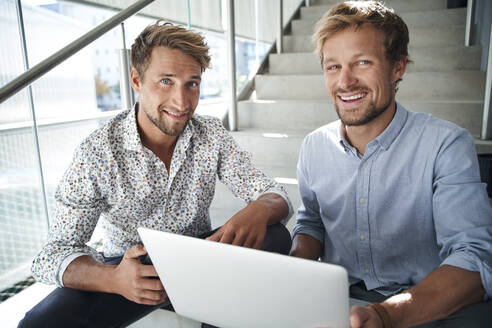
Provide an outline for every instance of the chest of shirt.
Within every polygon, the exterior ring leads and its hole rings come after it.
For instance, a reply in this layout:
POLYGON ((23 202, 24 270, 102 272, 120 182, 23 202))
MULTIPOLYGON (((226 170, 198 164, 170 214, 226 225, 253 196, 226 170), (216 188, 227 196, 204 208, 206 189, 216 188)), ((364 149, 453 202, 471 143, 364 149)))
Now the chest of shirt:
POLYGON ((431 210, 434 179, 435 152, 429 151, 417 145, 408 144, 404 147, 396 141, 389 149, 385 149, 377 144, 372 145, 373 148, 368 148, 365 155, 360 158, 349 149, 337 148, 325 145, 326 152, 310 152, 309 174, 312 191, 316 194, 322 216, 334 222, 341 217, 355 225, 357 218, 364 214, 368 219, 391 216, 404 211, 410 216, 417 217, 428 217, 427 211, 431 210))
POLYGON ((219 155, 218 149, 212 144, 192 144, 185 149, 177 148, 172 159, 170 171, 167 172, 165 165, 158 157, 149 150, 145 149, 141 151, 125 151, 113 152, 109 161, 114 164, 100 168, 104 171, 101 175, 99 187, 109 209, 130 210, 137 212, 139 208, 150 208, 154 206, 164 207, 168 204, 175 206, 186 205, 192 202, 206 201, 212 198, 215 188, 216 175, 219 155))

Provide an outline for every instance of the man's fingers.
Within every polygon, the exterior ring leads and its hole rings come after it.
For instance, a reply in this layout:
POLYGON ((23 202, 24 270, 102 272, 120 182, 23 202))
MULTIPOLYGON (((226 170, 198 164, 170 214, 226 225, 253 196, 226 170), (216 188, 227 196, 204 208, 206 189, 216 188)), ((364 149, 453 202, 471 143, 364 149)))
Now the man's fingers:
POLYGON ((139 244, 140 245, 136 245, 126 251, 124 255, 124 258, 129 259, 134 259, 139 257, 140 256, 147 254, 147 252, 143 245, 139 244))
POLYGON ((363 320, 361 317, 361 309, 363 312, 363 307, 355 305, 350 309, 350 327, 353 328, 359 328, 363 327, 363 320))
POLYGON ((163 303, 168 298, 166 293, 164 292, 152 292, 148 293, 147 291, 142 293, 140 297, 136 298, 134 301, 137 303, 147 305, 155 305, 163 303))
POLYGON ((255 239, 255 243, 252 246, 252 248, 256 249, 260 249, 263 243, 264 237, 258 237, 255 239))
POLYGON ((206 240, 218 242, 221 238, 223 233, 223 229, 220 229, 212 235, 206 238, 206 240))
POLYGON ((163 291, 143 290, 139 293, 139 297, 142 299, 152 300, 153 301, 160 302, 167 297, 167 294, 163 291))
POLYGON ((146 265, 140 264, 138 270, 138 274, 143 277, 158 277, 158 274, 153 265, 146 265))
POLYGON ((266 227, 265 230, 263 230, 255 235, 257 236, 256 237, 255 242, 253 246, 254 249, 260 249, 262 245, 265 238, 266 232, 266 227))
POLYGON ((254 248, 255 243, 257 238, 256 235, 252 234, 251 233, 243 244, 242 246, 250 248, 254 248))
POLYGON ((228 230, 223 233, 219 241, 221 243, 231 244, 233 241, 235 236, 235 232, 234 231, 230 231, 228 230))
POLYGON ((159 279, 155 279, 143 278, 144 279, 140 279, 139 284, 140 287, 145 290, 162 291, 164 291, 164 288, 161 281, 159 279))
POLYGON ((239 246, 243 246, 245 243, 249 235, 243 232, 239 232, 234 235, 234 238, 231 244, 234 245, 239 246))

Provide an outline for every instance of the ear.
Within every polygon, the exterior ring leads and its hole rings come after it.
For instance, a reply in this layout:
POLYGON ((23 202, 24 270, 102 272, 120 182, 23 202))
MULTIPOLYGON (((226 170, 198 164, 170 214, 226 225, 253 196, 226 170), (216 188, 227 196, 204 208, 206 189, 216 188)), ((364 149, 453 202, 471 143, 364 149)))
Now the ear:
POLYGON ((134 68, 132 68, 131 73, 131 83, 134 90, 138 93, 140 93, 141 85, 141 80, 137 70, 134 68))
POLYGON ((406 71, 407 59, 407 57, 406 56, 402 56, 400 60, 396 61, 393 66, 392 79, 393 83, 401 79, 406 71))

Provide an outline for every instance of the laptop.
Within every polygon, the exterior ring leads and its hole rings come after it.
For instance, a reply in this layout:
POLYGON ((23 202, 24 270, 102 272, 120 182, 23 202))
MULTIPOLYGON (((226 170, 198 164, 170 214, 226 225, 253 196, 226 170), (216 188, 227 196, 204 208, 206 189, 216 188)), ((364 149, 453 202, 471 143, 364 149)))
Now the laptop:
POLYGON ((230 245, 144 228, 138 228, 138 232, 177 314, 222 328, 323 327, 349 327, 349 293, 348 276, 346 270, 340 266, 230 245))

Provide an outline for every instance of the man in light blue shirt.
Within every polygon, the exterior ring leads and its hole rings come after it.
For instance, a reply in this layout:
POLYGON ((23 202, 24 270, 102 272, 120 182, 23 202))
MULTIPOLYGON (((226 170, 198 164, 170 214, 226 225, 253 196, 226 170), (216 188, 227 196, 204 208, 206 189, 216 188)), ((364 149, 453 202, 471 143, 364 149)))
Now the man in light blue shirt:
POLYGON ((427 114, 409 112, 395 101, 398 83, 404 75, 407 62, 408 29, 400 17, 378 2, 342 3, 331 9, 318 23, 314 37, 324 73, 325 83, 340 119, 316 130, 305 138, 299 157, 298 176, 302 205, 298 211, 291 255, 300 257, 316 259, 345 266, 349 274, 352 296, 374 302, 366 307, 354 306, 351 310, 351 327, 408 327, 426 323, 424 327, 438 327, 445 322, 451 327, 483 327, 492 324, 492 303, 482 301, 492 296, 492 212, 485 188, 481 182, 473 138, 467 131, 451 123, 434 118, 427 114))

